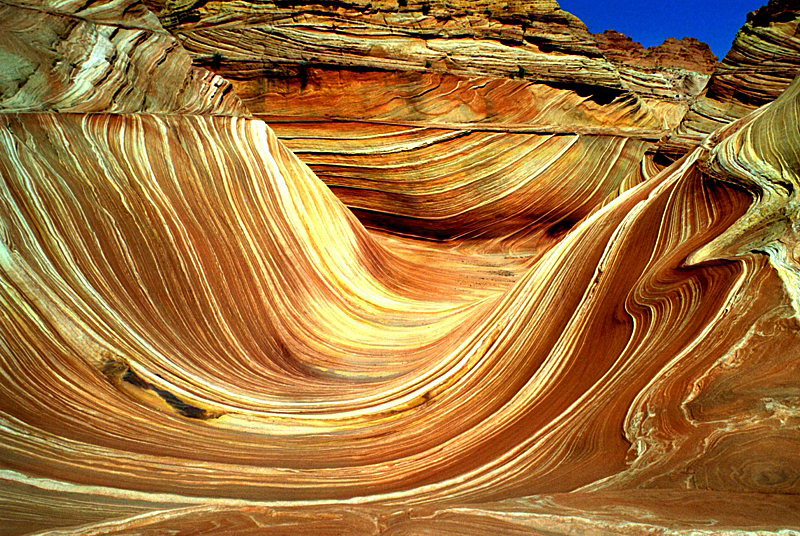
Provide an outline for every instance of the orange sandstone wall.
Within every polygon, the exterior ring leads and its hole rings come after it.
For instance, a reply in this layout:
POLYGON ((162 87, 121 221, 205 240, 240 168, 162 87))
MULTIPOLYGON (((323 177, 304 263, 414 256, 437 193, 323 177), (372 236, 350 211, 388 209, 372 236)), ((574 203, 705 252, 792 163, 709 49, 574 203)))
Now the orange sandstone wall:
MULTIPOLYGON (((477 12, 487 25, 464 38, 477 41, 442 71, 342 69, 338 87, 317 83, 340 71, 308 65, 305 75, 287 77, 285 94, 257 90, 258 76, 230 82, 191 62, 214 49, 274 42, 330 45, 330 61, 375 61, 359 52, 362 36, 343 44, 324 32, 327 23, 374 32, 387 19, 420 32, 426 17, 446 18, 446 5, 338 5, 292 13, 287 6, 221 3, 200 6, 103 0, 4 6, 3 57, 0 126, 0 525, 7 534, 225 533, 406 534, 563 533, 798 530, 800 269, 795 226, 800 169, 797 153, 800 79, 774 99, 723 127, 669 166, 655 164, 653 151, 666 126, 649 97, 632 90, 578 21, 550 2, 458 11, 432 34, 449 41, 477 12), (537 58, 520 80, 480 67, 487 46, 502 55, 537 58), (396 103, 377 91, 386 80, 410 96, 396 103), (610 77, 569 78, 577 63, 610 77), (565 56, 550 80, 530 74, 565 56), (330 101, 336 117, 314 115, 330 101), (431 86, 430 101, 418 93, 422 82, 431 86), (266 40, 235 41, 255 31, 266 40), (283 103, 258 110, 251 102, 283 103)), ((217 72, 245 65, 214 57, 204 59, 217 72)), ((383 59, 401 62, 407 42, 383 59)))

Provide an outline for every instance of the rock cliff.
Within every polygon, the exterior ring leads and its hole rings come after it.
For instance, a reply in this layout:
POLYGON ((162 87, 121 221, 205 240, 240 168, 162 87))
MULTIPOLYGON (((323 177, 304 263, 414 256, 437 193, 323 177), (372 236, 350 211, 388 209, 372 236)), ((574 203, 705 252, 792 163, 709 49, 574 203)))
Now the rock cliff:
POLYGON ((713 73, 717 64, 717 59, 711 51, 708 45, 693 38, 684 38, 680 40, 673 38, 666 39, 662 45, 647 49, 623 34, 612 30, 607 30, 602 34, 592 34, 606 58, 619 67, 638 67, 648 69, 680 69, 701 74, 709 75, 713 73))
POLYGON ((665 45, 657 55, 656 67, 684 69, 682 77, 652 69, 646 74, 621 74, 618 67, 603 54, 603 41, 591 35, 583 24, 552 1, 498 4, 479 2, 428 2, 296 3, 289 5, 249 2, 169 2, 158 12, 162 22, 199 61, 232 81, 252 112, 271 116, 353 119, 422 119, 428 122, 520 122, 566 125, 606 125, 657 128, 664 127, 664 110, 645 104, 632 89, 640 88, 644 96, 673 101, 696 95, 700 88, 683 79, 708 73, 711 59, 706 55, 692 63, 684 52, 703 49, 697 44, 665 45), (586 97, 623 111, 611 119, 585 108, 586 97), (440 102, 435 109, 419 110, 419 101, 424 94, 423 102, 440 102), (556 106, 555 114, 537 113, 556 106), (510 106, 520 98, 528 102, 510 106), (504 85, 505 91, 498 92, 497 85, 504 85))
MULTIPOLYGON (((764 103, 722 125, 670 166, 655 163, 656 142, 690 101, 632 86, 630 72, 652 81, 689 67, 627 64, 610 52, 553 2, 451 7, 438 3, 286 5, 249 2, 141 3, 129 0, 2 4, 0 121, 0 525, 7 534, 253 533, 390 534, 769 532, 800 530, 797 502, 800 482, 800 262, 798 251, 800 77, 779 93, 776 73, 759 90, 754 73, 734 72, 764 103), (423 52, 443 63, 418 67, 423 52), (508 72, 517 54, 525 72, 508 72)), ((797 13, 774 1, 747 23, 785 37, 797 13)), ((679 45, 669 42, 656 57, 661 62, 679 45)), ((722 64, 709 88, 723 83, 722 64)))
POLYGON ((661 144, 660 152, 669 158, 677 158, 719 128, 750 113, 760 106, 772 101, 785 90, 800 70, 800 45, 796 37, 800 16, 800 3, 793 0, 772 0, 760 10, 749 14, 746 25, 738 32, 730 51, 715 70, 707 86, 677 127, 661 144))
POLYGON ((642 46, 623 34, 610 30, 600 34, 593 35, 604 55, 618 69, 623 86, 642 97, 650 97, 651 107, 654 99, 670 102, 682 102, 686 106, 675 109, 676 114, 684 113, 686 108, 704 88, 717 64, 717 59, 706 44, 691 38, 678 39, 669 38, 661 45, 645 50, 642 46))

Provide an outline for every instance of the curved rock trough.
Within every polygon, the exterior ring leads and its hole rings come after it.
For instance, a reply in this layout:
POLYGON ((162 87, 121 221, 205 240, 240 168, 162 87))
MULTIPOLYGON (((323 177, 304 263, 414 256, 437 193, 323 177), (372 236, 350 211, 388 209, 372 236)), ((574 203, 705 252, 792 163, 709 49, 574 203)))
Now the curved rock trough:
POLYGON ((699 43, 671 41, 649 56, 635 48, 610 53, 620 34, 595 36, 552 0, 510 4, 419 2, 325 3, 56 1, 0 3, 0 447, 0 532, 7 534, 506 534, 775 532, 800 530, 800 241, 796 224, 800 186, 800 85, 790 50, 800 6, 774 0, 751 18, 706 86, 709 58, 680 52, 699 43), (783 54, 764 80, 739 66, 765 49, 759 38, 783 54), (698 120, 705 106, 750 95, 723 115, 698 120))

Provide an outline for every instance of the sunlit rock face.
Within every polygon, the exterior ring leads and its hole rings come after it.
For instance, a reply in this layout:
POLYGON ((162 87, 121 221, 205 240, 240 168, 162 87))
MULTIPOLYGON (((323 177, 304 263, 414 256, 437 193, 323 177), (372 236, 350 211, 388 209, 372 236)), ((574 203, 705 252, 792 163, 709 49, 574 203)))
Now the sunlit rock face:
POLYGON ((717 59, 711 51, 708 45, 691 38, 678 39, 670 38, 659 46, 646 49, 626 36, 612 30, 608 30, 601 34, 593 35, 603 53, 617 68, 624 86, 644 99, 652 107, 665 107, 670 103, 673 113, 671 121, 679 120, 686 111, 688 106, 705 86, 717 63, 717 59), (684 106, 674 106, 680 102, 684 106))
MULTIPOLYGON (((627 533, 800 530, 800 346, 797 214, 800 78, 777 98, 719 130, 668 168, 655 165, 651 152, 661 130, 643 99, 623 87, 620 99, 604 100, 580 81, 561 87, 482 74, 486 87, 503 95, 513 81, 529 99, 497 112, 503 120, 459 123, 435 114, 399 121, 290 116, 292 95, 270 125, 262 108, 251 116, 234 93, 242 88, 187 62, 188 54, 164 28, 237 12, 155 6, 161 22, 139 3, 107 2, 7 7, 23 39, 3 36, 8 68, 0 68, 5 106, 0 123, 0 525, 8 535, 55 530, 62 534, 200 533, 433 534, 627 533), (39 52, 47 59, 26 78, 19 75, 39 52), (147 78, 167 63, 170 85, 147 78), (563 107, 535 108, 545 92, 563 107), (62 53, 78 63, 66 74, 62 53)), ((555 14, 553 34, 578 24, 545 1, 531 9, 555 14)), ((461 74, 433 74, 462 91, 461 74)), ((352 78, 354 98, 372 87, 352 78)))
POLYGON ((158 13, 164 25, 177 35, 194 57, 233 81, 251 111, 270 116, 424 120, 440 122, 529 122, 564 125, 597 124, 663 126, 665 103, 649 104, 636 96, 653 97, 676 106, 680 100, 697 94, 703 85, 685 81, 710 74, 716 59, 698 43, 667 42, 646 59, 622 63, 614 54, 603 55, 611 49, 603 36, 593 36, 577 18, 559 9, 555 1, 499 4, 476 1, 447 1, 382 2, 277 5, 248 2, 233 4, 222 1, 208 2, 196 7, 193 2, 169 2, 158 13), (588 97, 628 109, 623 121, 600 114, 588 120, 579 113, 588 97), (525 106, 513 106, 520 99, 527 101, 525 106), (523 108, 529 116, 519 116, 523 108))
POLYGON ((194 3, 168 2, 157 13, 197 61, 230 80, 250 111, 269 122, 277 134, 369 227, 426 239, 481 240, 482 247, 535 255, 614 195, 658 171, 645 153, 678 122, 705 84, 713 57, 697 43, 666 44, 647 61, 627 62, 609 52, 612 48, 554 2, 496 4, 475 2, 390 2, 318 5, 209 2, 195 8, 194 3))
POLYGON ((660 152, 668 158, 676 158, 698 144, 711 133, 727 124, 752 112, 757 108, 773 100, 784 91, 800 70, 800 44, 796 38, 800 15, 800 6, 795 0, 770 0, 766 6, 748 16, 747 22, 737 35, 729 52, 716 69, 708 85, 678 126, 661 145, 660 152))
POLYGON ((708 45, 693 38, 684 38, 679 40, 674 38, 668 38, 661 45, 647 49, 627 36, 613 30, 607 30, 603 33, 593 35, 599 47, 607 58, 618 66, 652 69, 660 68, 669 69, 681 69, 700 74, 711 75, 716 67, 717 59, 713 54, 708 45))
POLYGON ((207 113, 219 115, 247 115, 247 110, 233 93, 229 82, 204 69, 193 66, 191 58, 172 36, 163 30, 156 17, 139 3, 130 1, 104 2, 18 2, 0 5, 0 63, 3 69, 0 84, 0 112, 50 111, 76 113, 104 112, 123 113, 148 112, 207 113))

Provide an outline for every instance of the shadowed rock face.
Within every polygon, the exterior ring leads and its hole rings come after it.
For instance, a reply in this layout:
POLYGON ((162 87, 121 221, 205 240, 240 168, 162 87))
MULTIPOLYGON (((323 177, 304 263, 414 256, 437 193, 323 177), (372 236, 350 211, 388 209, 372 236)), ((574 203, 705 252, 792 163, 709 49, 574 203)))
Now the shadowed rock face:
MULTIPOLYGON (((797 149, 800 78, 773 100, 718 130, 669 167, 657 166, 651 152, 665 125, 654 101, 616 82, 573 80, 512 79, 489 71, 465 75, 461 67, 431 72, 308 68, 307 81, 287 81, 287 93, 254 92, 257 76, 232 84, 187 60, 203 46, 234 46, 224 28, 251 31, 272 17, 283 22, 269 34, 306 53, 306 36, 340 19, 355 35, 366 17, 475 15, 433 4, 319 6, 288 15, 289 7, 222 4, 152 6, 161 22, 139 3, 108 1, 4 6, 15 32, 4 33, 0 127, 0 525, 9 535, 56 529, 62 534, 186 533, 442 534, 623 533, 799 530, 800 420, 800 269, 796 226, 800 172, 797 149), (363 111, 371 118, 313 116, 327 102, 338 111, 363 111), (415 94, 394 104, 380 92, 388 80, 391 92, 415 94), (259 100, 284 103, 274 109, 243 107, 259 100), (338 86, 317 85, 318 77, 340 78, 338 86), (416 93, 423 82, 432 88, 428 97, 416 93)), ((549 1, 481 15, 501 32, 551 35, 547 62, 578 55, 622 72, 581 38, 582 25, 549 1)), ((452 46, 446 23, 429 30, 452 46)), ((470 39, 498 39, 472 27, 470 39)), ((788 18, 771 4, 770 17, 788 18)))

